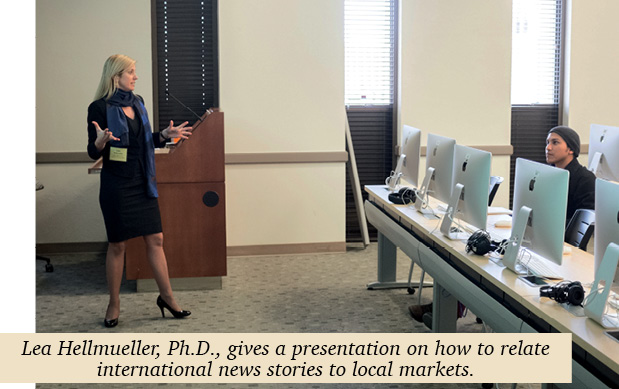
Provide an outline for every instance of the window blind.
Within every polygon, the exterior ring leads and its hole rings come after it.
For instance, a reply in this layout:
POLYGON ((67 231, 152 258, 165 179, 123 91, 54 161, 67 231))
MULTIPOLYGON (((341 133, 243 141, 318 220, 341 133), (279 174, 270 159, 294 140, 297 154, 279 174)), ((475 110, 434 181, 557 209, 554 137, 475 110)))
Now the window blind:
POLYGON ((156 103, 155 114, 162 126, 172 120, 178 123, 185 121, 192 123, 196 120, 194 115, 165 92, 167 91, 201 116, 207 109, 219 105, 217 13, 217 0, 153 0, 154 18, 156 34, 154 61, 156 66, 155 87, 156 103))
MULTIPOLYGON (((345 0, 345 101, 353 145, 355 151, 359 178, 361 186, 383 184, 393 167, 394 153, 394 108, 397 36, 397 0, 345 0)), ((346 241, 362 241, 350 180, 347 178, 346 199, 346 241)), ((370 239, 376 240, 376 230, 369 224, 370 239)), ((365 200, 367 195, 362 191, 365 200)))
POLYGON ((513 0, 512 49, 512 105, 535 104, 559 104, 559 97, 561 38, 562 2, 555 0, 513 0))
POLYGON ((513 0, 512 49, 512 97, 511 143, 514 150, 511 160, 510 178, 510 199, 513 199, 513 187, 515 172, 515 160, 519 157, 545 163, 545 146, 547 134, 550 128, 558 125, 560 121, 561 67, 562 61, 562 50, 563 0, 513 0))
MULTIPOLYGON (((392 168, 393 160, 393 111, 392 106, 380 106, 376 107, 351 107, 347 110, 347 114, 355 153, 360 184, 362 189, 364 185, 378 185, 384 183, 392 168)), ((362 237, 350 182, 349 172, 347 170, 346 191, 346 241, 362 242, 362 237)), ((376 239, 377 233, 373 225, 368 225, 368 232, 372 240, 376 239)), ((363 199, 367 199, 366 191, 362 191, 363 199)))
POLYGON ((395 0, 345 0, 345 99, 347 105, 384 105, 393 104, 394 96, 395 53, 396 17, 395 0))

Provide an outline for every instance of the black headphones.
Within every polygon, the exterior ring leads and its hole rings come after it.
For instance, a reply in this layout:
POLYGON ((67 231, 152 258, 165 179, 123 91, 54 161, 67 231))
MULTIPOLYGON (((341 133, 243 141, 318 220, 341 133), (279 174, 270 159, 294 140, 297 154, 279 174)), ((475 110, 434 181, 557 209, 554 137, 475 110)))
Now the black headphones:
POLYGON ((559 303, 567 303, 571 305, 581 305, 584 299, 585 293, 580 281, 563 281, 554 285, 541 286, 540 291, 540 297, 547 297, 556 301, 559 303))
POLYGON ((500 247, 507 241, 505 240, 500 242, 492 240, 489 233, 483 230, 478 230, 470 236, 466 244, 465 250, 468 253, 472 252, 478 255, 484 255, 491 251, 496 251, 500 254, 504 254, 504 248, 500 247))
POLYGON ((402 187, 398 192, 390 193, 388 196, 389 201, 395 204, 410 204, 415 202, 416 198, 416 193, 414 189, 406 187, 402 187))

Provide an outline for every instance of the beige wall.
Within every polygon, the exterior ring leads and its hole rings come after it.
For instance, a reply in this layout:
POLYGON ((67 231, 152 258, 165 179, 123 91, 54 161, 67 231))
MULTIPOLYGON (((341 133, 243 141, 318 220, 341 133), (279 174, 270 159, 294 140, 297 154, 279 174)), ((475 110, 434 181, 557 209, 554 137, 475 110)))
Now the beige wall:
MULTIPOLYGON (((577 131, 580 135, 582 143, 589 143, 590 124, 594 123, 615 126, 619 126, 619 51, 617 47, 617 40, 619 36, 619 24, 616 20, 619 16, 619 2, 611 0, 589 0, 587 1, 570 1, 571 5, 569 22, 571 26, 567 48, 568 68, 566 74, 566 87, 568 94, 565 102, 564 123, 577 131)), ((587 163, 587 155, 578 158, 582 164, 587 163)))
MULTIPOLYGON (((93 99, 101 74, 103 63, 110 54, 122 53, 130 56, 137 61, 136 68, 139 79, 135 92, 144 97, 148 111, 152 111, 152 73, 150 0, 107 0, 38 0, 36 6, 36 152, 85 152, 87 143, 86 118, 88 105, 93 99)), ((92 242, 107 241, 98 202, 99 176, 87 174, 88 163, 71 164, 38 164, 36 168, 37 178, 46 188, 36 194, 36 243, 92 242)))
MULTIPOLYGON (((342 151, 345 147, 343 8, 343 0, 263 0, 259 1, 228 0, 220 2, 220 102, 226 118, 226 153, 239 153, 327 151, 342 151)), ((269 244, 345 242, 345 163, 322 163, 317 164, 249 165, 230 165, 226 167, 227 192, 228 246, 269 244)))
MULTIPOLYGON (((221 106, 226 116, 226 152, 233 153, 316 151, 340 151, 344 149, 343 80, 343 0, 264 0, 258 1, 228 0, 220 2, 220 43, 221 106)), ((430 131, 456 138, 459 143, 469 145, 509 145, 510 105, 511 1, 476 0, 460 1, 401 0, 402 35, 400 123, 416 126, 426 134, 430 131)), ((104 59, 111 53, 124 52, 138 59, 139 91, 151 105, 150 0, 56 0, 37 2, 37 152, 84 151, 86 146, 85 111, 96 87, 104 59), (112 21, 134 28, 130 34, 110 33, 112 21)), ((344 163, 319 164, 231 165, 226 168, 228 196, 228 245, 242 245, 344 241, 344 163), (290 217, 308 219, 314 224, 290 224, 290 217)), ((584 142, 588 141, 589 123, 619 125, 618 58, 616 47, 618 3, 612 0, 572 1, 567 78, 566 123, 579 131, 584 142)), ((37 165, 36 175, 47 187, 37 194, 37 243, 105 241, 105 236, 97 200, 98 177, 86 175, 87 164, 37 165)), ((509 177, 509 157, 494 156, 492 174, 509 177)), ((495 200, 497 205, 507 205, 507 181, 495 200)))
MULTIPOLYGON (((455 138, 457 143, 467 145, 509 145, 511 112, 510 99, 511 71, 511 1, 474 0, 464 1, 454 0, 428 1, 423 0, 401 0, 401 98, 400 103, 401 123, 422 129, 422 145, 426 144, 427 134, 432 133, 455 138)), ((509 157, 493 157, 492 174, 505 177, 506 181, 498 192, 494 205, 508 206, 509 157)))
POLYGON ((86 131, 86 119, 87 107, 92 100, 100 79, 104 62, 110 55, 119 53, 128 55, 137 61, 136 70, 139 79, 136 85, 136 92, 144 97, 147 110, 152 111, 152 65, 150 0, 105 0, 38 0, 36 6, 36 115, 36 130, 37 152, 85 151, 87 142, 86 131))
POLYGON ((298 243, 345 242, 344 204, 337 194, 344 191, 345 173, 341 163, 324 163, 320 164, 243 165, 237 165, 226 168, 227 212, 228 223, 235 223, 229 227, 228 246, 235 246, 298 243))
MULTIPOLYGON (((225 115, 226 153, 235 153, 344 151, 344 89, 343 0, 262 0, 258 2, 227 0, 219 4, 220 52, 220 106, 225 115)), ((151 15, 150 0, 130 1, 59 0, 37 2, 37 152, 86 151, 86 109, 94 94, 104 60, 112 53, 125 53, 135 58, 140 79, 135 91, 145 97, 148 110, 152 112, 151 15)), ((345 242, 345 163, 307 164, 232 165, 226 166, 228 246, 307 243, 345 242)), ((104 242, 106 238, 98 203, 98 176, 85 174, 88 164, 38 164, 37 176, 47 188, 37 194, 37 243, 104 242)))
POLYGON ((226 116, 226 151, 230 153, 250 152, 305 151, 344 150, 344 75, 343 0, 263 0, 257 1, 227 0, 219 2, 220 21, 219 25, 220 57, 221 106, 226 116))

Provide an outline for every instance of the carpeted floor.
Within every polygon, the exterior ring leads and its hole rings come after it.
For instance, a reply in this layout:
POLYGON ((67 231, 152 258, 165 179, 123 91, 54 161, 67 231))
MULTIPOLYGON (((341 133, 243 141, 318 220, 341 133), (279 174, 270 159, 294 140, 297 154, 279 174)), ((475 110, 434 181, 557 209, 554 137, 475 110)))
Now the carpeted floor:
MULTIPOLYGON (((107 303, 104 258, 103 253, 75 253, 50 256, 55 270, 51 273, 45 273, 42 263, 37 265, 36 284, 36 332, 157 332, 198 333, 228 332, 345 333, 356 332, 417 333, 430 332, 424 325, 413 320, 408 311, 407 306, 417 302, 417 294, 409 295, 405 289, 381 290, 367 290, 365 284, 376 280, 377 245, 373 243, 366 250, 355 244, 350 244, 346 253, 306 255, 246 257, 228 258, 228 274, 223 280, 223 288, 219 290, 197 291, 176 291, 175 296, 181 306, 192 311, 192 316, 183 320, 176 320, 169 317, 162 318, 155 301, 158 293, 137 293, 135 282, 124 280, 121 289, 121 312, 118 327, 111 329, 103 328, 102 321, 107 303)), ((289 384, 285 385, 193 384, 158 384, 171 387, 288 388, 430 388, 457 387, 462 389, 479 388, 481 384, 366 384, 289 384)), ((40 388, 114 387, 131 388, 149 388, 152 384, 111 385, 79 384, 38 384, 40 388)), ((483 326, 475 322, 475 316, 470 313, 458 322, 458 332, 482 332, 483 326)), ((398 252, 398 274, 400 279, 406 278, 410 264, 409 260, 402 252, 398 252)), ((432 288, 423 291, 423 303, 432 299, 432 288)), ((415 267, 414 279, 418 279, 419 268, 415 267)), ((530 385, 518 385, 524 389, 530 385)))

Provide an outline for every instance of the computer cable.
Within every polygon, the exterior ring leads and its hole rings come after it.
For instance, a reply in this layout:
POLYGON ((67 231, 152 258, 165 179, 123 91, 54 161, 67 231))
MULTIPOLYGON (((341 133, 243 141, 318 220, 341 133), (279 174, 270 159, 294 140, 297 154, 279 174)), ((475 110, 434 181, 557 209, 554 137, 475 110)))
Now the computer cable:
MULTIPOLYGON (((609 310, 614 309, 616 318, 619 318, 619 300, 617 295, 610 290, 603 314, 604 315, 609 315, 609 310), (610 301, 610 298, 614 300, 612 304, 610 301)), ((590 291, 588 295, 586 295, 583 301, 582 306, 586 306, 596 299, 595 298, 601 295, 601 293, 605 288, 604 286, 600 286, 596 289, 590 291)))
POLYGON ((392 170, 390 173, 390 174, 385 180, 385 185, 390 186, 391 180, 396 180, 394 185, 392 186, 395 187, 398 183, 399 179, 401 178, 402 174, 401 172, 396 174, 396 172, 392 170))

